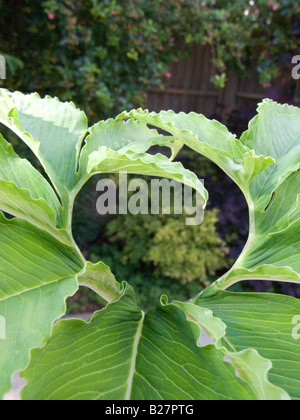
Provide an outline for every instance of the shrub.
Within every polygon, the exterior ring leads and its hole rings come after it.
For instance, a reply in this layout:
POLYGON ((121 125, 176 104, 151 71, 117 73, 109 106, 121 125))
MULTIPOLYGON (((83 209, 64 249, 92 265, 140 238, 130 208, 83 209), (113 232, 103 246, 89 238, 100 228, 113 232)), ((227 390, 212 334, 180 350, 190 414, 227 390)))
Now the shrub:
POLYGON ((90 246, 90 260, 95 263, 101 259, 110 267, 120 281, 125 281, 130 278, 130 282, 135 288, 139 304, 146 310, 150 309, 154 305, 158 295, 167 293, 170 298, 190 299, 200 289, 209 285, 215 278, 216 273, 224 271, 230 261, 227 257, 227 248, 216 232, 217 210, 208 210, 203 224, 194 227, 185 225, 185 215, 123 215, 113 216, 103 228, 101 240, 102 245, 90 246), (170 245, 173 250, 170 254, 170 245))
POLYGON ((208 276, 214 276, 218 271, 227 267, 227 262, 225 256, 227 250, 223 241, 217 235, 215 227, 217 222, 216 211, 207 211, 204 224, 197 226, 185 226, 185 221, 176 219, 171 220, 155 233, 152 244, 149 251, 148 260, 154 263, 157 275, 169 277, 185 284, 197 279, 204 285, 208 285, 208 276), (170 244, 172 244, 172 252, 170 252, 170 244))

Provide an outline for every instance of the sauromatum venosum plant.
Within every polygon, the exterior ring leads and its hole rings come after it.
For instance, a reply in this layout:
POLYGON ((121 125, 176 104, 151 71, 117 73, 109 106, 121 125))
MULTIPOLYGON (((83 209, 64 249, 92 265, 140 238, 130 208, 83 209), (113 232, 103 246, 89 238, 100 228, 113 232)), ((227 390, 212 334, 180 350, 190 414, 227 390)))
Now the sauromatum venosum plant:
POLYGON ((36 155, 44 169, 44 177, 26 160, 20 158, 6 140, 0 135, 0 208, 5 213, 0 213, 0 315, 6 322, 6 338, 0 338, 0 397, 10 390, 12 374, 21 371, 27 382, 22 394, 23 399, 183 399, 300 399, 300 347, 299 334, 300 304, 298 299, 280 295, 253 293, 235 293, 226 291, 232 284, 249 279, 300 282, 300 109, 265 100, 258 108, 258 113, 239 141, 220 124, 201 115, 167 112, 156 114, 141 110, 132 111, 88 128, 86 115, 71 104, 54 99, 0 90, 0 122, 17 135, 36 155), (119 284, 108 267, 101 262, 95 265, 85 260, 72 237, 72 212, 75 196, 91 176, 97 173, 125 172, 170 178, 197 188, 206 202, 208 195, 203 186, 199 187, 196 175, 173 161, 183 144, 209 158, 238 184, 249 205, 250 227, 249 239, 241 255, 229 272, 189 302, 169 301, 166 296, 158 297, 157 307, 145 314, 137 305, 130 282, 119 284), (80 285, 88 286, 107 300, 107 306, 95 314, 89 322, 78 320, 63 320, 53 325, 66 311, 65 299, 76 292, 80 285), (169 146, 172 157, 146 154, 152 145, 169 146), (203 330, 210 336, 214 344, 202 347, 199 340, 203 330))

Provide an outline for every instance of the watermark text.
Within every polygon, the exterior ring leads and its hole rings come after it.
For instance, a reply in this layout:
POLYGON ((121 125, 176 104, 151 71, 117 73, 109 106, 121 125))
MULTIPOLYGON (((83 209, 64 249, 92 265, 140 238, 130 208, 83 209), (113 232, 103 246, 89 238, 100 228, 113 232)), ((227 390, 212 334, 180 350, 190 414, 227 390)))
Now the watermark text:
POLYGON ((196 187, 198 191, 195 191, 191 186, 173 180, 163 179, 152 179, 148 184, 145 180, 136 178, 128 181, 127 173, 119 173, 118 188, 116 182, 111 179, 103 179, 98 182, 96 191, 101 193, 97 201, 96 206, 97 212, 101 215, 111 214, 113 215, 117 214, 117 209, 119 214, 130 214, 134 215, 143 214, 153 214, 151 215, 163 214, 168 215, 172 214, 180 215, 184 214, 187 216, 185 220, 187 225, 194 226, 202 224, 204 217, 204 200, 199 191, 203 190, 203 180, 197 180, 196 187))
POLYGON ((6 338, 6 321, 5 317, 4 317, 0 315, 0 340, 5 340, 6 338))
POLYGON ((292 338, 295 340, 299 340, 300 338, 300 316, 298 315, 299 316, 295 316, 292 321, 292 325, 293 323, 295 326, 292 331, 292 338))
POLYGON ((297 55, 292 58, 292 64, 296 64, 295 65, 292 70, 292 76, 294 80, 299 80, 300 78, 300 55, 297 55))
POLYGON ((5 56, 4 58, 1 54, 0 56, 0 80, 2 80, 6 79, 6 63, 5 56))

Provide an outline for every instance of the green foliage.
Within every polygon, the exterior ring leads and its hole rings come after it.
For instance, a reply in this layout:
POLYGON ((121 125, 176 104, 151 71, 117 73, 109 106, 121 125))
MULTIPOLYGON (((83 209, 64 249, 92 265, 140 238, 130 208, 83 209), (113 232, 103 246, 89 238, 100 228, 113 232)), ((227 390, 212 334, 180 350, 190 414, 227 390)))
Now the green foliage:
MULTIPOLYGON (((299 253, 300 203, 299 197, 300 145, 299 140, 300 110, 266 100, 258 106, 258 114, 239 140, 218 122, 209 120, 201 115, 163 111, 157 114, 141 110, 121 113, 115 120, 102 121, 89 129, 85 115, 71 103, 63 103, 49 97, 42 99, 37 94, 26 95, 1 89, 0 94, 0 122, 17 135, 33 152, 48 176, 43 176, 26 159, 21 159, 1 134, 0 141, 0 252, 1 266, 0 289, 0 315, 6 322, 6 339, 0 339, 0 394, 2 398, 10 388, 12 375, 20 370, 28 382, 22 394, 24 399, 125 399, 276 400, 299 399, 300 357, 298 336, 300 305, 299 300, 285 296, 256 293, 230 293, 225 291, 233 284, 250 278, 300 283, 299 253), (147 153, 153 145, 171 147, 173 159, 183 144, 209 158, 234 180, 244 194, 249 208, 250 228, 248 243, 230 271, 187 302, 176 300, 169 302, 166 295, 161 296, 154 308, 146 313, 138 306, 133 288, 126 282, 119 283, 108 266, 102 261, 89 262, 84 258, 73 238, 72 223, 74 200, 81 188, 94 174, 127 172, 133 174, 165 177, 193 186, 202 197, 206 206, 208 194, 195 175, 180 164, 159 154, 147 153), (107 302, 105 308, 95 313, 90 321, 66 320, 52 324, 66 312, 65 300, 76 292, 79 286, 89 287, 107 302), (211 337, 213 344, 201 347, 198 343, 203 330, 211 337), (159 135, 154 126, 169 134, 159 135), (9 213, 13 218, 6 218, 3 212, 9 213)), ((161 228, 164 246, 171 225, 177 230, 173 218, 161 228)), ((212 221, 204 236, 207 244, 213 238, 206 238, 214 229, 215 215, 211 212, 212 221)), ((178 237, 171 236, 167 254, 174 253, 178 237)))
POLYGON ((217 222, 216 211, 206 211, 205 222, 197 227, 185 226, 185 221, 176 219, 171 220, 154 234, 153 243, 150 249, 148 258, 157 268, 157 274, 166 276, 177 280, 184 284, 199 279, 203 285, 207 284, 208 276, 213 276, 220 270, 226 268, 227 264, 225 256, 227 250, 223 241, 217 236, 215 226, 217 222), (169 253, 170 247, 171 243, 174 251, 169 253))
POLYGON ((228 74, 232 70, 248 74, 249 68, 255 66, 259 72, 262 84, 269 84, 279 73, 279 65, 282 55, 289 52, 294 54, 297 50, 297 21, 300 12, 299 5, 295 0, 275 1, 259 0, 250 5, 249 0, 233 1, 171 0, 167 2, 160 0, 113 0, 50 0, 46 1, 32 0, 23 0, 21 8, 17 0, 0 3, 1 51, 22 60, 24 67, 2 85, 24 91, 35 91, 73 101, 86 109, 89 117, 96 121, 101 117, 113 115, 121 110, 144 104, 146 90, 152 86, 160 86, 168 80, 170 64, 187 55, 193 43, 208 45, 212 53, 212 80, 219 89, 225 86, 228 74), (185 39, 185 51, 181 54, 175 43, 185 39))
POLYGON ((223 361, 221 353, 213 347, 202 349, 195 344, 201 329, 194 323, 188 323, 183 331, 180 327, 181 322, 186 322, 185 312, 175 305, 163 304, 145 316, 135 302, 132 289, 127 286, 117 304, 108 305, 103 311, 97 312, 89 324, 75 320, 60 322, 56 328, 52 343, 42 352, 36 351, 33 355, 38 372, 49 364, 52 358, 51 354, 55 353, 56 363, 51 370, 53 381, 44 382, 44 377, 35 378, 34 370, 27 371, 27 378, 32 385, 23 392, 24 399, 74 399, 74 393, 78 396, 84 394, 86 399, 125 400, 131 399, 136 400, 147 399, 151 400, 166 399, 171 396, 173 400, 188 399, 202 399, 204 394, 206 399, 224 398, 231 399, 233 395, 240 399, 254 399, 255 395, 248 384, 235 376, 234 368, 223 361), (87 362, 78 367, 76 359, 86 358, 87 362), (190 363, 186 363, 182 353, 186 348, 190 363), (162 370, 167 365, 171 367, 166 375, 162 375, 162 370), (60 385, 60 377, 69 379, 60 385), (86 347, 86 342, 93 338, 90 346, 86 347), (68 350, 64 347, 68 338, 68 350), (73 349, 77 353, 74 361, 73 349), (139 350, 135 347, 138 339, 139 350), (133 369, 132 364, 133 356, 135 360, 133 369), (180 387, 176 384, 180 381, 180 387))
POLYGON ((216 273, 223 271, 228 267, 229 261, 225 244, 218 236, 216 230, 217 219, 215 210, 205 212, 205 221, 200 226, 186 226, 185 221, 186 215, 118 215, 113 217, 103 228, 102 236, 103 246, 91 246, 91 262, 97 262, 100 258, 111 267, 119 281, 125 281, 130 278, 130 283, 134 286, 138 302, 144 310, 150 309, 155 303, 158 295, 167 294, 172 299, 179 298, 184 300, 192 298, 197 292, 210 284, 215 278, 216 273), (170 243, 173 250, 170 254, 170 243))
POLYGON ((295 367, 294 362, 297 358, 299 349, 297 339, 293 334, 293 330, 299 332, 296 323, 291 315, 299 313, 299 300, 288 297, 269 294, 251 293, 247 294, 243 293, 231 293, 226 291, 209 296, 201 300, 201 306, 213 311, 216 317, 220 317, 227 327, 226 334, 227 338, 233 347, 240 350, 250 347, 255 349, 264 357, 272 361, 272 368, 270 374, 273 383, 284 388, 292 398, 299 400, 300 396, 300 388, 299 384, 300 380, 299 371, 295 367))
POLYGON ((100 116, 108 116, 127 107, 141 105, 144 101, 147 88, 158 85, 167 80, 165 74, 177 54, 174 45, 175 38, 183 36, 185 31, 180 19, 183 5, 175 1, 164 4, 155 0, 150 2, 140 1, 121 1, 75 0, 55 0, 42 2, 25 0, 17 15, 13 3, 0 3, 0 13, 3 30, 1 44, 7 53, 13 54, 23 60, 25 65, 24 72, 9 80, 5 85, 20 89, 50 93, 66 100, 71 100, 85 107, 91 119, 98 121, 100 116), (13 43, 10 34, 15 34, 13 43), (3 24, 10 20, 10 25, 3 24), (17 35, 22 30, 22 37, 17 35))
POLYGON ((7 65, 12 75, 15 75, 17 71, 23 69, 24 67, 24 65, 22 61, 17 58, 7 54, 5 54, 0 51, 0 56, 4 57, 6 65, 7 65))
MULTIPOLYGON (((122 254, 115 246, 111 245, 108 247, 92 247, 92 253, 90 256, 91 262, 98 262, 100 256, 102 261, 110 267, 118 280, 123 281, 130 279, 130 284, 134 287, 137 304, 146 312, 156 306, 157 302, 157 297, 167 293, 170 300, 177 299, 184 301, 190 299, 198 293, 203 287, 197 279, 185 285, 183 285, 176 280, 164 276, 159 276, 155 275, 152 265, 141 262, 140 266, 134 266, 130 264, 122 264, 122 254)), ((70 301, 70 310, 77 308, 76 303, 76 298, 74 304, 73 297, 70 301)), ((95 302, 94 296, 91 296, 91 302, 95 302)), ((98 301, 98 305, 102 303, 101 308, 104 302, 98 301)), ((211 277, 211 282, 215 279, 211 277)), ((79 299, 81 294, 79 290, 79 299)))

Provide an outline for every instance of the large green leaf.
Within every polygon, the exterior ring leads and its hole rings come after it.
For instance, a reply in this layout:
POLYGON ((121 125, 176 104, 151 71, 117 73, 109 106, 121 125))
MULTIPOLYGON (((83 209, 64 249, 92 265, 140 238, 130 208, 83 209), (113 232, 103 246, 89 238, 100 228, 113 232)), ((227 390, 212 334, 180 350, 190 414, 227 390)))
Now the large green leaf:
POLYGON ((76 180, 76 174, 81 144, 88 128, 87 123, 87 118, 83 112, 75 108, 74 104, 70 103, 62 103, 56 98, 46 97, 42 99, 37 94, 29 95, 24 95, 16 91, 12 96, 14 103, 16 104, 17 114, 22 126, 28 132, 39 142, 39 157, 49 175, 53 180, 54 184, 61 188, 71 191, 75 184, 76 180))
POLYGON ((28 366, 30 351, 34 349, 31 363, 25 374, 29 382, 24 392, 25 398, 52 399, 278 399, 297 398, 298 376, 294 372, 298 359, 290 355, 294 352, 293 341, 286 337, 289 317, 297 315, 298 301, 285 302, 284 298, 223 294, 217 288, 225 288, 236 281, 249 278, 266 278, 291 281, 299 281, 299 218, 300 214, 299 167, 299 110, 266 101, 259 107, 259 113, 239 142, 223 125, 199 115, 168 112, 156 114, 140 110, 122 114, 118 119, 102 122, 87 130, 86 116, 71 103, 64 104, 55 99, 10 92, 0 89, 0 121, 17 134, 31 149, 39 159, 53 185, 45 179, 25 160, 20 159, 1 135, 0 140, 0 209, 18 217, 9 221, 0 212, 0 316, 7 320, 7 338, 0 341, 0 397, 9 390, 12 374, 28 366), (236 181, 247 199, 250 213, 250 232, 248 244, 232 270, 210 288, 189 303, 174 302, 168 305, 166 298, 162 298, 156 309, 145 315, 136 304, 131 286, 124 286, 122 290, 107 265, 87 263, 79 252, 71 233, 72 211, 75 195, 94 173, 121 172, 159 176, 177 180, 194 188, 207 200, 207 192, 194 174, 172 160, 184 144, 211 159, 236 181), (79 284, 90 287, 110 303, 87 323, 75 320, 62 321, 55 326, 53 337, 48 341, 53 322, 65 312, 65 298, 74 293, 79 284), (171 158, 145 153, 153 146, 168 146, 171 150, 171 158), (213 338, 215 343, 205 347, 198 346, 202 328, 213 338), (261 321, 256 332, 252 322, 258 307, 261 311, 261 321), (278 325, 281 341, 276 344, 270 324, 278 325), (231 321, 221 301, 229 298, 232 314, 231 321), (163 136, 148 125, 164 130, 171 135, 163 136), (274 355, 277 350, 282 352, 280 362, 274 355), (243 301, 250 302, 245 312, 243 301), (231 360, 232 365, 224 361, 225 356, 231 360), (272 350, 266 347, 272 341, 272 350))
POLYGON ((14 152, 12 146, 0 135, 0 209, 15 216, 20 217, 30 222, 36 226, 43 228, 64 242, 69 240, 67 232, 58 229, 59 223, 59 215, 61 208, 60 204, 53 190, 43 176, 25 159, 20 159, 18 155, 14 152))
POLYGON ((103 310, 95 314, 91 321, 87 323, 77 320, 67 320, 59 322, 55 327, 52 337, 44 349, 34 351, 31 364, 24 374, 28 382, 22 394, 24 399, 56 399, 60 400, 75 399, 114 399, 153 400, 162 399, 181 400, 191 399, 206 400, 255 399, 255 395, 248 384, 236 376, 234 368, 224 360, 224 354, 213 346, 199 347, 197 343, 202 331, 196 323, 187 321, 185 312, 176 305, 162 303, 154 310, 144 315, 135 302, 132 290, 127 285, 121 298, 110 304, 103 310))
POLYGON ((78 284, 89 286, 109 302, 120 296, 120 286, 107 266, 100 262, 95 265, 86 262, 80 253, 72 237, 71 227, 73 203, 77 192, 94 173, 127 171, 133 173, 162 176, 177 180, 195 188, 207 199, 206 190, 193 173, 162 155, 148 155, 144 153, 153 145, 171 147, 173 158, 179 147, 172 136, 166 137, 149 128, 143 123, 116 121, 101 122, 87 131, 86 118, 73 104, 63 103, 49 97, 43 99, 36 95, 25 95, 0 89, 0 121, 20 137, 37 156, 50 180, 52 185, 26 160, 19 158, 5 139, 0 136, 0 209, 18 218, 7 220, 1 213, 0 234, 1 238, 0 257, 0 316, 7 320, 7 338, 0 343, 2 388, 0 386, 0 397, 9 390, 12 374, 25 368, 28 363, 31 349, 44 345, 51 332, 52 323, 65 312, 65 299, 76 291, 78 284), (81 151, 81 145, 86 134, 85 145, 81 151))
POLYGON ((282 105, 267 100, 258 108, 258 114, 250 124, 249 129, 241 138, 242 142, 260 152, 264 151, 275 159, 275 164, 256 176, 249 186, 248 200, 250 213, 250 233, 248 242, 242 254, 232 269, 219 283, 220 287, 240 280, 255 279, 263 279, 299 282, 300 278, 300 172, 300 112, 299 108, 282 105))
POLYGON ((250 348, 256 349, 260 355, 272 361, 272 367, 269 374, 269 378, 272 383, 284 389, 293 399, 300 399, 300 341, 295 333, 295 318, 299 321, 300 307, 300 300, 291 297, 271 294, 249 293, 236 293, 217 291, 197 299, 196 304, 212 311, 214 316, 220 318, 226 326, 226 341, 234 348, 239 351, 250 348))
POLYGON ((78 159, 82 142, 87 132, 87 118, 83 112, 75 108, 74 104, 70 103, 62 103, 56 98, 46 97, 41 99, 38 94, 25 95, 18 92, 12 93, 0 88, 0 101, 1 105, 0 116, 0 122, 4 124, 18 135, 31 149, 39 159, 57 191, 65 207, 68 208, 70 193, 78 182, 78 176, 77 172, 78 164, 78 159))
POLYGON ((257 156, 253 150, 244 145, 219 122, 210 120, 203 116, 195 113, 186 114, 182 112, 177 114, 172 111, 162 111, 158 114, 140 109, 122 113, 118 118, 122 119, 128 117, 164 130, 174 136, 177 142, 187 146, 212 160, 224 170, 240 187, 245 193, 249 184, 256 175, 264 170, 273 163, 273 159, 262 155, 257 156))
POLYGON ((172 139, 158 133, 157 130, 149 129, 146 124, 130 120, 126 122, 109 119, 109 120, 99 122, 89 129, 89 134, 85 141, 85 145, 82 152, 80 166, 82 176, 86 175, 88 165, 89 157, 92 153, 97 152, 100 147, 106 147, 114 151, 120 152, 120 151, 124 152, 128 150, 137 153, 144 153, 150 149, 150 147, 154 145, 167 146, 172 142, 172 139))
POLYGON ((6 339, 0 341, 0 399, 11 387, 11 375, 25 368, 29 361, 30 349, 44 345, 51 332, 51 328, 54 321, 65 313, 65 298, 74 294, 78 286, 76 276, 84 268, 84 264, 74 248, 62 244, 47 233, 20 219, 7 220, 0 212, 0 315, 6 319, 6 339))
POLYGON ((300 149, 300 112, 299 108, 279 104, 266 99, 258 108, 258 114, 250 124, 249 129, 242 137, 240 141, 218 122, 208 120, 203 116, 192 113, 187 115, 183 113, 176 114, 171 111, 163 111, 157 114, 141 110, 135 110, 121 114, 118 118, 128 117, 163 129, 172 135, 179 141, 212 160, 224 170, 239 186, 243 192, 249 206, 250 222, 250 230, 249 239, 243 252, 232 269, 217 283, 219 287, 225 288, 238 281, 252 279, 266 279, 296 282, 300 280, 300 242, 299 238, 300 220, 300 185, 299 181, 300 149))
POLYGON ((86 144, 82 152, 80 160, 80 170, 81 178, 80 185, 86 182, 88 178, 97 173, 112 173, 125 172, 129 174, 136 174, 162 177, 172 179, 194 188, 204 199, 204 207, 208 198, 207 192, 202 184, 194 173, 184 168, 180 162, 175 163, 162 154, 157 154, 153 155, 145 153, 151 146, 156 145, 170 147, 171 149, 176 148, 173 137, 159 135, 156 130, 149 129, 145 123, 135 122, 131 120, 124 122, 120 120, 107 120, 109 121, 99 123, 90 129, 90 133, 86 140, 86 144))
POLYGON ((241 142, 246 146, 260 154, 271 156, 277 162, 255 178, 251 185, 250 189, 253 200, 259 202, 260 206, 267 206, 271 195, 278 187, 292 172, 297 171, 300 167, 300 109, 292 106, 284 105, 280 105, 270 100, 265 100, 258 108, 258 115, 249 123, 249 130, 245 132, 241 138, 241 142))
MULTIPOLYGON (((214 340, 216 348, 222 351, 235 367, 240 376, 250 385, 259 400, 290 400, 289 394, 282 389, 270 382, 269 377, 269 373, 273 365, 270 360, 262 357, 253 347, 249 346, 242 349, 235 347, 233 343, 228 340, 226 335, 227 327, 222 320, 216 317, 213 312, 206 307, 200 307, 195 303, 191 303, 173 302, 185 311, 188 319, 196 323, 214 340)), ((198 301, 199 305, 201 305, 201 300, 198 301)))

